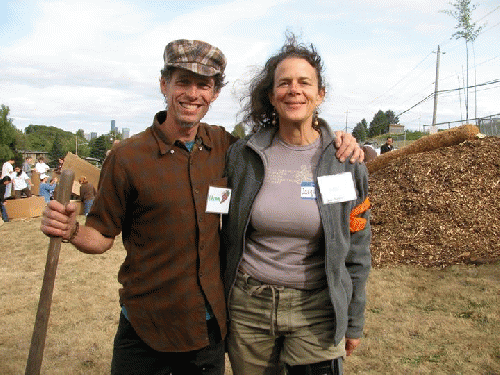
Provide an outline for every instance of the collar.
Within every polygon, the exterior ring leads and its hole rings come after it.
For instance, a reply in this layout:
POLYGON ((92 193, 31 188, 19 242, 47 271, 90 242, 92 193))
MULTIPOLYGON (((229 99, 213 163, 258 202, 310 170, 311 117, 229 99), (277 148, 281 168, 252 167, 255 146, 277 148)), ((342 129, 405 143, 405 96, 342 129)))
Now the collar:
MULTIPOLYGON (((153 123, 151 127, 152 133, 157 142, 161 155, 169 153, 176 144, 177 140, 175 139, 169 139, 165 133, 161 130, 160 126, 166 119, 167 111, 160 111, 155 115, 153 123)), ((207 124, 200 122, 198 125, 198 129, 195 138, 195 143, 194 147, 203 147, 209 150, 213 147, 213 142, 210 137, 207 130, 207 124)))
MULTIPOLYGON (((260 129, 254 134, 249 137, 247 144, 252 148, 259 151, 263 151, 265 149, 270 146, 273 139, 278 130, 278 127, 268 127, 260 129)), ((330 128, 325 120, 318 118, 321 132, 321 141, 322 149, 325 150, 328 146, 334 142, 336 138, 335 135, 330 128)))

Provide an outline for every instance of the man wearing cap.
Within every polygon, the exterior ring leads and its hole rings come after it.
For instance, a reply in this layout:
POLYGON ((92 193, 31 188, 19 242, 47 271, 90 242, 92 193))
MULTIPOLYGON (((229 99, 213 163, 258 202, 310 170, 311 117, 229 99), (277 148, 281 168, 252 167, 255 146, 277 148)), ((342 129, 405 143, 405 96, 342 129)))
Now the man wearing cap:
POLYGON ((219 235, 220 213, 207 212, 208 189, 225 187, 226 182, 223 176, 226 149, 237 139, 221 128, 200 122, 219 93, 224 83, 225 57, 219 49, 201 41, 177 40, 166 45, 160 87, 167 104, 167 110, 156 114, 152 126, 141 133, 122 141, 111 150, 102 167, 98 192, 84 225, 79 226, 76 220, 76 206, 70 204, 65 207, 53 200, 49 203, 42 220, 41 229, 47 235, 60 236, 84 253, 99 254, 111 248, 115 237, 121 232, 127 255, 119 271, 121 315, 118 330, 115 338, 111 374, 224 374, 224 340, 226 333, 226 312, 219 260, 219 235))

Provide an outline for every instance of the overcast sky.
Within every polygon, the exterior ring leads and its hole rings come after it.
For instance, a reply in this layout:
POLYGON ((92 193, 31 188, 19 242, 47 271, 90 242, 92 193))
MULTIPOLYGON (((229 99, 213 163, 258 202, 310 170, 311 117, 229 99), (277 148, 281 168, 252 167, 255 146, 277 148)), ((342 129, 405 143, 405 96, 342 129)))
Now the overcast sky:
MULTIPOLYGON (((18 130, 32 124, 54 126, 73 132, 83 128, 86 133, 96 131, 99 135, 109 132, 111 120, 115 120, 118 128, 129 128, 132 135, 151 125, 155 113, 165 107, 158 83, 165 44, 177 38, 201 39, 219 47, 229 60, 226 74, 228 82, 205 118, 207 123, 224 125, 230 131, 239 120, 240 99, 248 79, 283 43, 285 31, 290 30, 301 36, 301 41, 314 44, 323 58, 326 70, 327 98, 321 108, 321 116, 327 120, 333 129, 351 129, 364 118, 369 123, 378 110, 393 110, 407 129, 418 130, 432 122, 434 84, 436 75, 436 49, 441 46, 439 90, 447 91, 438 96, 437 122, 466 120, 465 91, 455 89, 463 87, 466 80, 466 54, 464 40, 450 39, 455 30, 456 20, 440 11, 452 8, 448 0, 368 0, 344 1, 328 0, 144 1, 42 1, 3 1, 0 7, 0 103, 10 107, 10 116, 18 130)), ((484 27, 473 48, 469 48, 469 85, 482 85, 469 91, 469 118, 489 116, 500 113, 500 82, 490 83, 500 80, 500 5, 497 0, 479 0, 472 19, 484 27)))

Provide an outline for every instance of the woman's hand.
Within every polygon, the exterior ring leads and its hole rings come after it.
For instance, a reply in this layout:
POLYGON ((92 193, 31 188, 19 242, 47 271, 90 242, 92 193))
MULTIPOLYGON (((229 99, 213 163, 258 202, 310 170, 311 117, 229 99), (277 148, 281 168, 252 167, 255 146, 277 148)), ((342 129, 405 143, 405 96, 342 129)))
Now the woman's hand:
POLYGON ((361 341, 362 340, 358 339, 345 338, 345 345, 346 355, 349 356, 350 356, 355 349, 360 345, 361 341))

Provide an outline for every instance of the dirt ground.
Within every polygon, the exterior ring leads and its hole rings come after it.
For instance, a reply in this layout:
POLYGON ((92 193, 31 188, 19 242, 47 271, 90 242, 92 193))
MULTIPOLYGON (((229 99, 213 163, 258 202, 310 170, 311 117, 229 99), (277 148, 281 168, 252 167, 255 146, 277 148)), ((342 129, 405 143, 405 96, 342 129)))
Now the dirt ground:
POLYGON ((476 264, 491 263, 500 259, 500 137, 487 137, 485 138, 466 141, 458 145, 398 158, 385 167, 372 173, 369 178, 372 207, 371 223, 373 236, 371 246, 374 267, 380 267, 398 264, 405 264, 441 268, 455 264, 476 264))

